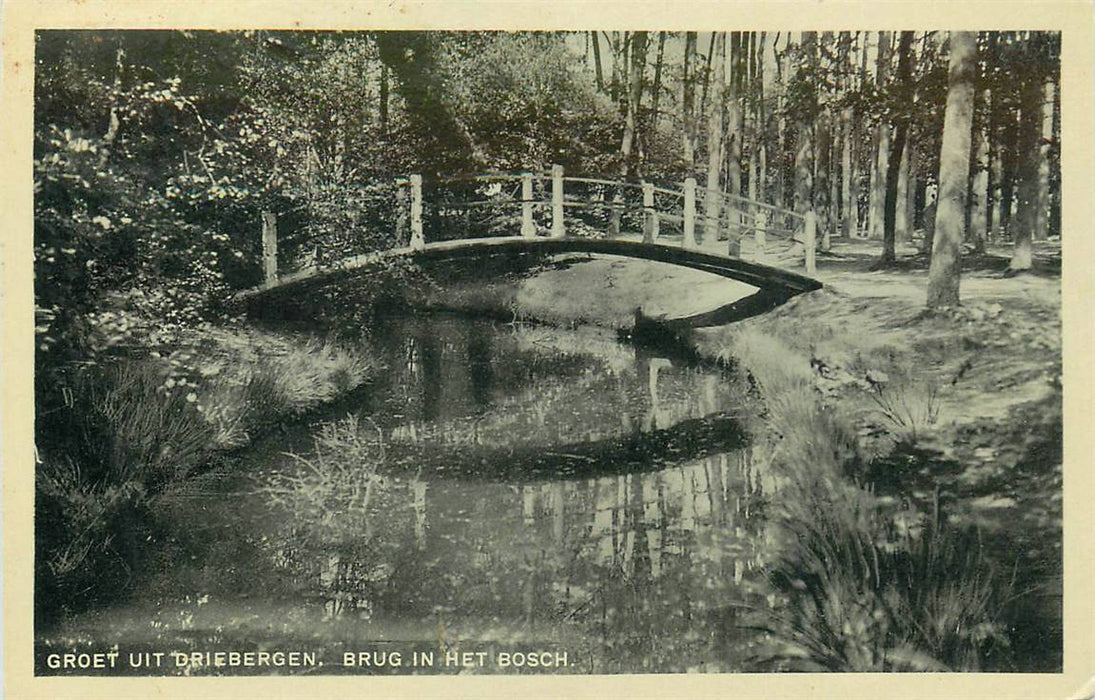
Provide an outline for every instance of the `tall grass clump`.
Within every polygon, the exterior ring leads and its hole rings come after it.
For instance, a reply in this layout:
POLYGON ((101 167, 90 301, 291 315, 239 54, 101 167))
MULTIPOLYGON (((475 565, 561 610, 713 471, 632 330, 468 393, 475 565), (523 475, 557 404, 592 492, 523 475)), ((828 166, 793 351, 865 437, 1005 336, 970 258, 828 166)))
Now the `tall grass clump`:
MULTIPOLYGON (((931 514, 898 514, 892 500, 877 498, 870 486, 859 483, 867 463, 851 411, 822 391, 809 357, 754 329, 745 328, 733 337, 726 352, 757 386, 764 412, 753 430, 755 440, 769 442, 780 485, 773 521, 779 552, 767 569, 778 599, 763 615, 763 627, 774 646, 760 661, 783 670, 852 672, 978 670, 1003 668, 1008 651, 1007 618, 1011 582, 994 570, 975 533, 952 528, 937 506, 931 514)), ((934 391, 922 396, 888 382, 884 375, 874 372, 866 381, 874 406, 891 424, 901 440, 914 440, 935 421, 938 409, 934 391)))
POLYGON ((798 489, 781 497, 792 503, 779 522, 787 541, 768 577, 783 597, 783 605, 773 611, 765 627, 778 646, 765 660, 788 670, 821 670, 850 672, 998 670, 1005 663, 1008 646, 1006 617, 1010 583, 996 572, 986 558, 975 533, 931 522, 898 536, 885 514, 872 503, 873 497, 862 489, 850 486, 833 490, 798 489))
POLYGON ((363 384, 376 371, 376 364, 367 353, 353 351, 329 339, 310 339, 298 342, 290 342, 278 337, 252 331, 247 334, 247 347, 238 347, 225 341, 218 344, 218 355, 206 363, 204 385, 198 407, 215 431, 215 443, 222 448, 234 448, 248 444, 250 433, 274 421, 302 414, 332 401, 363 384))
POLYGON ((941 407, 938 395, 938 387, 933 384, 925 386, 915 386, 907 382, 895 383, 878 379, 877 375, 868 373, 867 380, 869 386, 868 395, 880 414, 888 423, 898 442, 911 445, 915 444, 937 424, 941 407))
POLYGON ((209 459, 213 448, 213 429, 197 410, 193 392, 166 389, 161 371, 148 362, 121 360, 88 367, 73 376, 65 403, 40 420, 44 458, 36 471, 36 566, 41 613, 48 614, 95 601, 125 588, 133 568, 138 564, 149 524, 147 503, 171 484, 184 479, 209 459))
POLYGON ((84 463, 96 470, 91 476, 94 481, 110 484, 140 483, 149 492, 158 492, 165 484, 182 479, 208 459, 212 448, 213 429, 196 408, 197 394, 185 388, 166 388, 160 372, 148 362, 119 361, 108 366, 101 374, 87 374, 76 391, 84 403, 73 411, 73 418, 86 459, 84 463))

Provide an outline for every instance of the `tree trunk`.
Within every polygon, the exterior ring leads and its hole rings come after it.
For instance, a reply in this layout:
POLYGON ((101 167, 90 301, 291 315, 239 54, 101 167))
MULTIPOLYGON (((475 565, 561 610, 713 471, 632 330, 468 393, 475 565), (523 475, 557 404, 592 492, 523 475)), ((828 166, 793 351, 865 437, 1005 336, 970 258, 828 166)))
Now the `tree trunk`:
POLYGON ((682 90, 682 115, 683 119, 682 142, 683 158, 686 172, 689 176, 695 172, 695 143, 696 139, 695 128, 695 74, 697 32, 686 32, 683 65, 682 90))
MULTIPOLYGON (((814 133, 813 124, 805 117, 800 117, 797 127, 794 172, 795 187, 794 194, 794 211, 804 214, 813 208, 814 176, 814 160, 816 155, 814 149, 814 133)), ((807 61, 812 63, 815 45, 816 32, 803 32, 801 49, 807 61)))
POLYGON ((625 178, 636 175, 640 168, 635 155, 634 142, 642 127, 639 125, 646 50, 647 34, 644 30, 632 33, 631 44, 631 63, 629 71, 628 98, 624 132, 621 148, 622 171, 625 178))
POLYGON ((604 83, 599 36, 599 31, 590 31, 589 34, 591 38, 595 68, 595 80, 598 91, 604 92, 604 83))
POLYGON ((713 34, 711 54, 719 53, 717 57, 712 58, 715 72, 708 88, 711 92, 709 103, 707 144, 708 152, 707 191, 704 196, 705 208, 705 222, 704 233, 705 241, 713 241, 717 237, 721 212, 720 179, 721 154, 723 126, 723 99, 725 76, 725 60, 726 38, 725 31, 713 34))
MULTIPOLYGON (((869 238, 880 239, 884 237, 885 207, 891 135, 890 125, 884 121, 877 126, 875 141, 875 158, 872 171, 872 183, 870 199, 869 238)), ((876 72, 876 84, 879 90, 884 90, 889 78, 890 46, 891 41, 890 32, 882 31, 878 33, 879 39, 876 72)))
MULTIPOLYGON (((815 138, 813 208, 817 217, 817 231, 821 251, 829 251, 831 247, 831 237, 835 204, 832 194, 832 165, 831 152, 833 139, 831 114, 828 105, 819 106, 815 122, 814 132, 815 138)), ((823 32, 818 48, 821 55, 826 55, 833 38, 832 32, 823 32)), ((813 67, 817 62, 817 53, 811 53, 807 59, 813 67)))
POLYGON ((830 177, 830 155, 831 143, 830 120, 827 110, 822 110, 819 114, 815 123, 816 147, 815 159, 816 163, 816 172, 813 193, 813 207, 817 217, 817 223, 821 251, 829 251, 831 247, 831 236, 832 224, 831 215, 832 209, 830 177))
MULTIPOLYGON (((704 74, 703 90, 700 108, 700 112, 704 114, 708 114, 708 96, 709 90, 712 80, 712 74, 713 56, 716 50, 718 32, 713 32, 710 41, 706 58, 706 64, 704 74)), ((722 40, 725 41, 725 35, 722 40)), ((725 47, 722 52, 725 53, 725 47)))
POLYGON ((404 31, 376 32, 376 41, 379 57, 391 70, 399 84, 407 113, 412 117, 422 137, 430 142, 430 148, 420 154, 436 172, 462 170, 486 163, 490 160, 473 137, 470 130, 461 117, 444 99, 445 89, 438 65, 441 59, 437 36, 428 33, 404 31))
MULTIPOLYGON (((1050 236, 1061 236, 1060 207, 1060 186, 1061 182, 1060 163, 1061 98, 1060 91, 1060 76, 1057 72, 1054 76, 1054 97, 1052 106, 1051 141, 1049 158, 1050 166, 1050 188, 1049 217, 1048 228, 1050 236)), ((1059 56, 1059 41, 1056 49, 1059 56)))
POLYGON ((905 244, 911 239, 912 229, 910 225, 910 199, 909 195, 910 175, 910 142, 907 137, 902 150, 898 175, 895 232, 895 244, 905 244))
POLYGON ((907 123, 899 123, 896 129, 891 151, 887 156, 887 168, 885 176, 885 196, 883 204, 883 250, 881 259, 882 263, 892 263, 896 261, 896 232, 898 181, 900 172, 901 154, 905 147, 908 128, 907 123))
MULTIPOLYGON (((896 261, 896 232, 898 189, 902 157, 904 153, 910 118, 908 112, 901 108, 894 119, 895 133, 891 151, 887 156, 887 166, 885 188, 883 246, 882 263, 891 263, 896 261)), ((914 100, 912 77, 912 42, 915 35, 910 31, 902 31, 900 37, 898 47, 897 89, 899 105, 911 105, 914 100)))
POLYGON ((769 202, 768 173, 768 144, 770 132, 765 102, 766 96, 770 92, 767 88, 767 82, 770 78, 771 71, 766 70, 766 65, 768 61, 767 32, 760 32, 758 36, 758 52, 756 88, 756 147, 758 155, 757 178, 758 178, 757 195, 760 201, 769 202))
POLYGON ((666 34, 665 30, 658 33, 658 47, 655 64, 655 69, 652 87, 652 97, 651 110, 649 124, 649 134, 645 141, 649 144, 653 142, 653 138, 656 133, 659 116, 659 107, 662 84, 662 75, 666 34))
POLYGON ((742 155, 741 140, 743 132, 742 125, 743 114, 742 105, 742 87, 744 83, 741 71, 742 32, 730 32, 730 49, 727 56, 730 68, 726 103, 728 114, 728 131, 726 143, 727 169, 727 187, 729 192, 736 195, 741 195, 741 159, 742 155))
MULTIPOLYGON (((1038 209, 1039 201, 1041 149, 1039 144, 1042 130, 1043 101, 1043 88, 1040 76, 1034 75, 1023 78, 1020 88, 1020 115, 1018 139, 1018 198, 1013 238, 1014 242, 1012 257, 1009 266, 1009 271, 1016 272, 1030 269, 1032 262, 1032 252, 1031 241, 1038 238, 1037 228, 1039 223, 1038 209)), ((1035 31, 1027 40, 1029 50, 1034 53, 1034 45, 1038 40, 1039 34, 1035 31)))
POLYGON ((855 137, 854 112, 851 107, 846 107, 842 113, 842 119, 844 131, 842 149, 842 168, 843 230, 844 236, 850 238, 858 234, 858 202, 859 190, 857 160, 855 156, 855 137))
POLYGON ((999 239, 1002 235, 1003 218, 1002 213, 1004 162, 1005 156, 1000 127, 996 114, 998 107, 999 97, 998 90, 990 94, 991 99, 989 121, 990 166, 989 171, 990 187, 989 191, 990 203, 990 211, 987 215, 987 230, 989 239, 999 239))
POLYGON ((1012 235, 1012 214, 1015 189, 1015 183, 1017 175, 1018 135, 1016 114, 1009 110, 1006 114, 1006 119, 1002 128, 1001 141, 1001 168, 999 214, 999 228, 1002 234, 1006 236, 1012 235))
POLYGON ((1049 234, 1050 184, 1050 149, 1053 138, 1053 119, 1055 86, 1051 79, 1044 82, 1044 91, 1041 138, 1039 142, 1038 155, 1037 217, 1034 232, 1034 239, 1039 241, 1044 240, 1049 234))
POLYGON ((976 34, 972 32, 951 32, 947 98, 940 158, 940 184, 937 205, 927 296, 927 306, 932 309, 958 305, 964 216, 968 181, 973 102, 977 68, 977 53, 976 34))
POLYGON ((988 135, 985 127, 987 121, 984 117, 978 118, 978 114, 984 114, 990 98, 988 89, 981 92, 981 110, 975 109, 970 184, 970 200, 968 204, 968 234, 969 242, 976 254, 983 254, 985 250, 988 201, 988 192, 989 170, 988 135))
MULTIPOLYGON (((628 180, 634 177, 640 170, 635 143, 637 135, 641 128, 638 123, 642 91, 642 83, 646 45, 646 32, 639 31, 632 34, 630 39, 631 51, 631 65, 627 72, 628 82, 624 131, 620 151, 620 172, 623 180, 628 180)), ((620 235, 622 211, 624 204, 624 190, 622 186, 614 193, 613 206, 610 213, 609 228, 610 236, 620 235)))
POLYGON ((916 209, 918 186, 918 152, 912 139, 910 137, 906 142, 906 150, 908 154, 907 171, 906 205, 905 210, 905 229, 908 235, 903 241, 910 242, 915 231, 918 218, 916 209))

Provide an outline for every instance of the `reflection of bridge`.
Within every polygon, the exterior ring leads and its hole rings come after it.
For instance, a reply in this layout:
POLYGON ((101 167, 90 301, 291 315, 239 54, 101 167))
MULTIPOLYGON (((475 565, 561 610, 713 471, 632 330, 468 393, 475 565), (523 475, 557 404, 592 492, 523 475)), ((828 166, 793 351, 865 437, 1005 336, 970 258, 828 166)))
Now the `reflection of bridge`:
POLYGON ((527 173, 475 175, 425 182, 420 174, 401 179, 392 188, 394 216, 395 246, 348 256, 326 266, 308 264, 290 273, 279 269, 277 219, 271 212, 263 215, 264 284, 241 293, 240 298, 264 297, 274 289, 302 290, 317 284, 327 286, 397 255, 425 262, 497 256, 542 256, 573 252, 621 256, 663 262, 712 273, 757 287, 767 301, 819 288, 817 280, 786 268, 799 268, 809 275, 815 271, 816 225, 812 211, 802 214, 732 194, 699 188, 691 177, 679 189, 662 187, 649 182, 635 183, 580 177, 564 177, 562 166, 555 166, 550 174, 527 173), (428 244, 425 220, 431 222, 428 244))

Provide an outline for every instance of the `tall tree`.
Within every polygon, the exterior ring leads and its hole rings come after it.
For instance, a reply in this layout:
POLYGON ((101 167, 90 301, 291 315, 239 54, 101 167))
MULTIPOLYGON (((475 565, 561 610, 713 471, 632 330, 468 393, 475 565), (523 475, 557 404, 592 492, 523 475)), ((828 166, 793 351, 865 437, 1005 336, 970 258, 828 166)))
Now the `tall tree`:
MULTIPOLYGON (((874 144, 874 159, 872 163, 872 172, 869 215, 869 237, 878 239, 884 237, 884 213, 886 190, 886 179, 890 150, 891 130, 890 125, 885 118, 881 118, 876 128, 874 144)), ((878 34, 878 41, 875 84, 878 91, 884 91, 889 80, 889 72, 891 48, 891 32, 881 31, 878 34)))
POLYGON ((887 169, 885 179, 884 225, 882 263, 893 263, 896 259, 896 231, 898 188, 901 166, 907 140, 910 116, 908 110, 913 101, 912 60, 912 44, 914 33, 910 31, 903 31, 900 35, 898 46, 898 62, 893 109, 894 136, 887 162, 887 169))
POLYGON ((641 133, 640 117, 643 80, 646 56, 647 32, 638 30, 631 35, 631 64, 629 70, 625 126, 621 146, 622 173, 626 177, 633 176, 639 171, 638 151, 635 147, 635 142, 641 133))
MULTIPOLYGON (((841 175, 842 230, 845 237, 850 237, 858 232, 858 198, 859 192, 858 179, 859 175, 855 133, 855 110, 850 100, 845 105, 841 113, 841 175)), ((852 54, 852 34, 846 32, 841 35, 842 72, 845 77, 843 85, 845 94, 855 88, 855 78, 853 77, 854 61, 852 54)), ((856 32, 856 44, 860 33, 856 32)))
MULTIPOLYGON (((817 217, 818 232, 820 236, 821 250, 828 251, 831 247, 832 215, 834 200, 832 196, 832 161, 831 157, 832 141, 832 121, 827 96, 826 102, 818 108, 814 126, 815 138, 815 178, 813 196, 813 204, 817 217)), ((833 36, 831 32, 823 32, 821 36, 820 55, 825 57, 829 54, 833 36)), ((819 58, 813 55, 809 60, 816 65, 819 58)))
MULTIPOLYGON (((1020 105, 1018 135, 1018 199, 1013 237, 1014 243, 1009 269, 1013 272, 1028 270, 1032 264, 1032 239, 1039 238, 1038 225, 1046 222, 1039 217, 1041 166, 1043 152, 1040 144, 1043 118, 1043 80, 1041 62, 1042 33, 1032 31, 1026 39, 1025 52, 1028 59, 1020 76, 1020 105)), ((1048 177, 1048 167, 1045 172, 1048 177)))
POLYGON ((1060 221, 1060 185, 1061 181, 1060 164, 1061 95, 1060 86, 1060 35, 1055 35, 1054 67, 1052 79, 1053 88, 1053 98, 1051 108, 1050 140, 1049 149, 1049 212, 1048 231, 1051 236, 1060 236, 1061 232, 1060 221))
POLYGON ((800 78, 799 102, 795 106, 797 117, 796 142, 794 161, 794 211, 804 213, 813 207, 815 146, 813 122, 816 115, 816 87, 812 80, 816 58, 816 32, 803 32, 800 45, 802 74, 800 78))
POLYGON ((709 87, 707 145, 708 156, 707 191, 704 196, 705 240, 714 240, 718 233, 721 215, 720 179, 722 142, 725 77, 726 32, 717 32, 713 37, 710 58, 714 71, 709 87))
POLYGON ((756 156, 756 186, 752 198, 768 202, 768 136, 769 132, 768 123, 768 112, 766 108, 766 100, 769 93, 767 85, 768 73, 765 69, 768 53, 766 32, 759 32, 757 42, 757 52, 755 84, 756 88, 755 98, 755 110, 754 149, 756 156))
POLYGON ((592 45, 592 51, 595 70, 595 83, 598 91, 604 91, 604 86, 603 69, 602 64, 599 35, 601 33, 597 31, 590 31, 589 34, 592 45))
POLYGON ((457 170, 485 163, 488 159, 455 109, 445 99, 445 86, 439 66, 439 37, 435 34, 419 31, 384 31, 376 33, 376 42, 380 58, 396 77, 408 112, 413 116, 422 139, 433 146, 424 157, 430 166, 438 170, 457 170))
POLYGON ((646 142, 651 143, 656 132, 660 113, 660 100, 662 89, 662 77, 666 37, 667 33, 661 30, 658 34, 658 47, 655 62, 654 76, 651 91, 651 115, 648 123, 649 133, 646 142))
POLYGON ((728 119, 726 141, 727 189, 735 195, 741 195, 741 170, 743 123, 744 114, 743 107, 743 91, 745 83, 743 72, 743 54, 746 47, 743 40, 744 32, 731 32, 727 59, 729 67, 728 94, 725 101, 728 119))
POLYGON ((686 32, 683 60, 681 109, 682 113, 682 152, 686 172, 690 175, 694 173, 695 169, 696 124, 695 115, 695 76, 697 32, 686 32))
POLYGON ((991 99, 989 90, 983 88, 975 97, 974 123, 972 141, 972 152, 969 199, 967 209, 967 235, 974 254, 984 254, 987 234, 986 228, 989 190, 989 136, 987 132, 987 109, 991 99))
MULTIPOLYGON (((1037 217, 1034 233, 1035 240, 1044 240, 1049 234, 1050 208, 1051 156, 1054 139, 1054 122, 1056 85, 1052 71, 1048 71, 1043 77, 1042 128, 1039 142, 1038 169, 1037 217)), ((1043 57, 1042 65, 1052 65, 1052 55, 1043 57)), ((1049 44, 1049 40, 1044 40, 1044 44, 1049 44)))
POLYGON ((964 235, 965 203, 967 194, 974 95, 977 71, 977 53, 976 32, 951 32, 948 72, 948 86, 940 160, 940 180, 927 295, 927 307, 932 309, 959 305, 961 246, 964 235))

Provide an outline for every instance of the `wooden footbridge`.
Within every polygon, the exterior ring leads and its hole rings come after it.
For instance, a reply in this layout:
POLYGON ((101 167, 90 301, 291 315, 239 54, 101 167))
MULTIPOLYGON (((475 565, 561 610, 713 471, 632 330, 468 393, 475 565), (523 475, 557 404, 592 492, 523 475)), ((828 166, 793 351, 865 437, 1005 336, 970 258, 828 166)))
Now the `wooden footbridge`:
POLYGON ((351 254, 326 264, 315 264, 316 255, 288 270, 279 265, 277 215, 263 212, 264 283, 236 295, 250 303, 319 285, 337 284, 395 255, 426 262, 494 257, 579 253, 621 256, 674 264, 726 277, 757 287, 764 299, 784 298, 822 286, 809 276, 815 271, 816 219, 812 212, 799 213, 736 195, 698 187, 694 178, 686 179, 681 188, 648 182, 627 182, 585 177, 566 177, 562 166, 555 165, 549 173, 486 173, 425 181, 421 174, 400 178, 390 188, 394 213, 394 246, 351 254))

